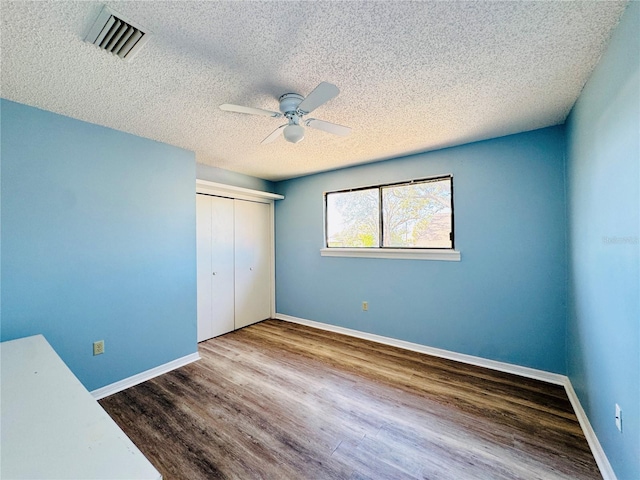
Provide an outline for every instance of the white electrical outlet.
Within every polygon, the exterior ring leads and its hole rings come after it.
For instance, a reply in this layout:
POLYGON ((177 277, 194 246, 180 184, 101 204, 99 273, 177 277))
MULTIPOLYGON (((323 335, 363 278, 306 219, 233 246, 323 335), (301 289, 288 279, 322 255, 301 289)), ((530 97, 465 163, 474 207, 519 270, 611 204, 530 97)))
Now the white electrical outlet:
POLYGON ((368 311, 368 303, 367 301, 363 301, 362 304, 362 310, 364 311, 368 311))
POLYGON ((615 406, 615 423, 617 428, 621 433, 622 431, 622 423, 621 412, 622 412, 620 407, 617 403, 615 406))
POLYGON ((99 355, 104 353, 104 340, 100 340, 93 343, 93 355, 99 355))

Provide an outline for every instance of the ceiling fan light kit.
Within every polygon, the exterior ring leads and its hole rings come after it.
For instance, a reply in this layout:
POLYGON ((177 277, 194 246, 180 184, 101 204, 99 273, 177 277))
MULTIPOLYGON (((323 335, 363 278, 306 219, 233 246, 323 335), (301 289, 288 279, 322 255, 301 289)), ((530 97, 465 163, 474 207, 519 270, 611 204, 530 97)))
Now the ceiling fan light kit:
POLYGON ((306 98, 299 94, 293 93, 287 93, 279 96, 279 109, 281 113, 257 108, 228 104, 219 105, 222 110, 240 113, 273 117, 278 118, 284 116, 289 122, 280 126, 260 143, 265 144, 275 141, 282 133, 286 141, 293 143, 297 143, 304 139, 304 127, 300 125, 301 120, 306 126, 334 134, 344 136, 349 135, 351 128, 316 119, 308 119, 303 121, 303 117, 323 104, 336 97, 339 93, 339 89, 334 85, 327 82, 321 82, 306 98))
POLYGON ((284 128, 283 133, 285 140, 291 143, 297 143, 304 139, 304 128, 297 124, 289 124, 284 128))

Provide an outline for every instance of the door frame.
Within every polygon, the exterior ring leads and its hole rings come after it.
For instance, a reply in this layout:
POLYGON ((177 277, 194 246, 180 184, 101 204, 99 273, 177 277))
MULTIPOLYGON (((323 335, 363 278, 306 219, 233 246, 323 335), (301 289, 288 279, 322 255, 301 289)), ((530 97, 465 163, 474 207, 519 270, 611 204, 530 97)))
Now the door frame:
POLYGON ((270 286, 271 294, 270 303, 271 317, 274 318, 276 314, 275 293, 275 207, 274 202, 285 198, 283 195, 255 190, 218 183, 200 179, 196 179, 196 193, 222 197, 268 204, 270 215, 270 286))

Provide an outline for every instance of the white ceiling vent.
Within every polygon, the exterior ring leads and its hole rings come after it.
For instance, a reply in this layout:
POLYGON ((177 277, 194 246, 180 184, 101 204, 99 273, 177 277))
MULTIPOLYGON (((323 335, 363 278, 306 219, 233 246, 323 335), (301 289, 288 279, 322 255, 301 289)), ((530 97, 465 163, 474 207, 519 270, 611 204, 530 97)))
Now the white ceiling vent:
POLYGON ((125 20, 122 15, 104 6, 98 17, 84 40, 126 60, 131 60, 140 50, 144 44, 148 41, 150 32, 144 30, 139 26, 128 20, 125 20))

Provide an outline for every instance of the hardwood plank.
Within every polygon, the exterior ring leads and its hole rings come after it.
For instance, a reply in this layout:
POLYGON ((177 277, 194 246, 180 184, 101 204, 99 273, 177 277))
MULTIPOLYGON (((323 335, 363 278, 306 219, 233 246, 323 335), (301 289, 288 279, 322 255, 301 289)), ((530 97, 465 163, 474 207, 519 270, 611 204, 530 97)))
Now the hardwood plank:
POLYGON ((601 479, 594 459, 562 387, 321 330, 274 320, 269 320, 199 344, 201 360, 99 401, 166 479, 258 478, 281 479, 382 479, 386 478, 471 479, 601 479))

